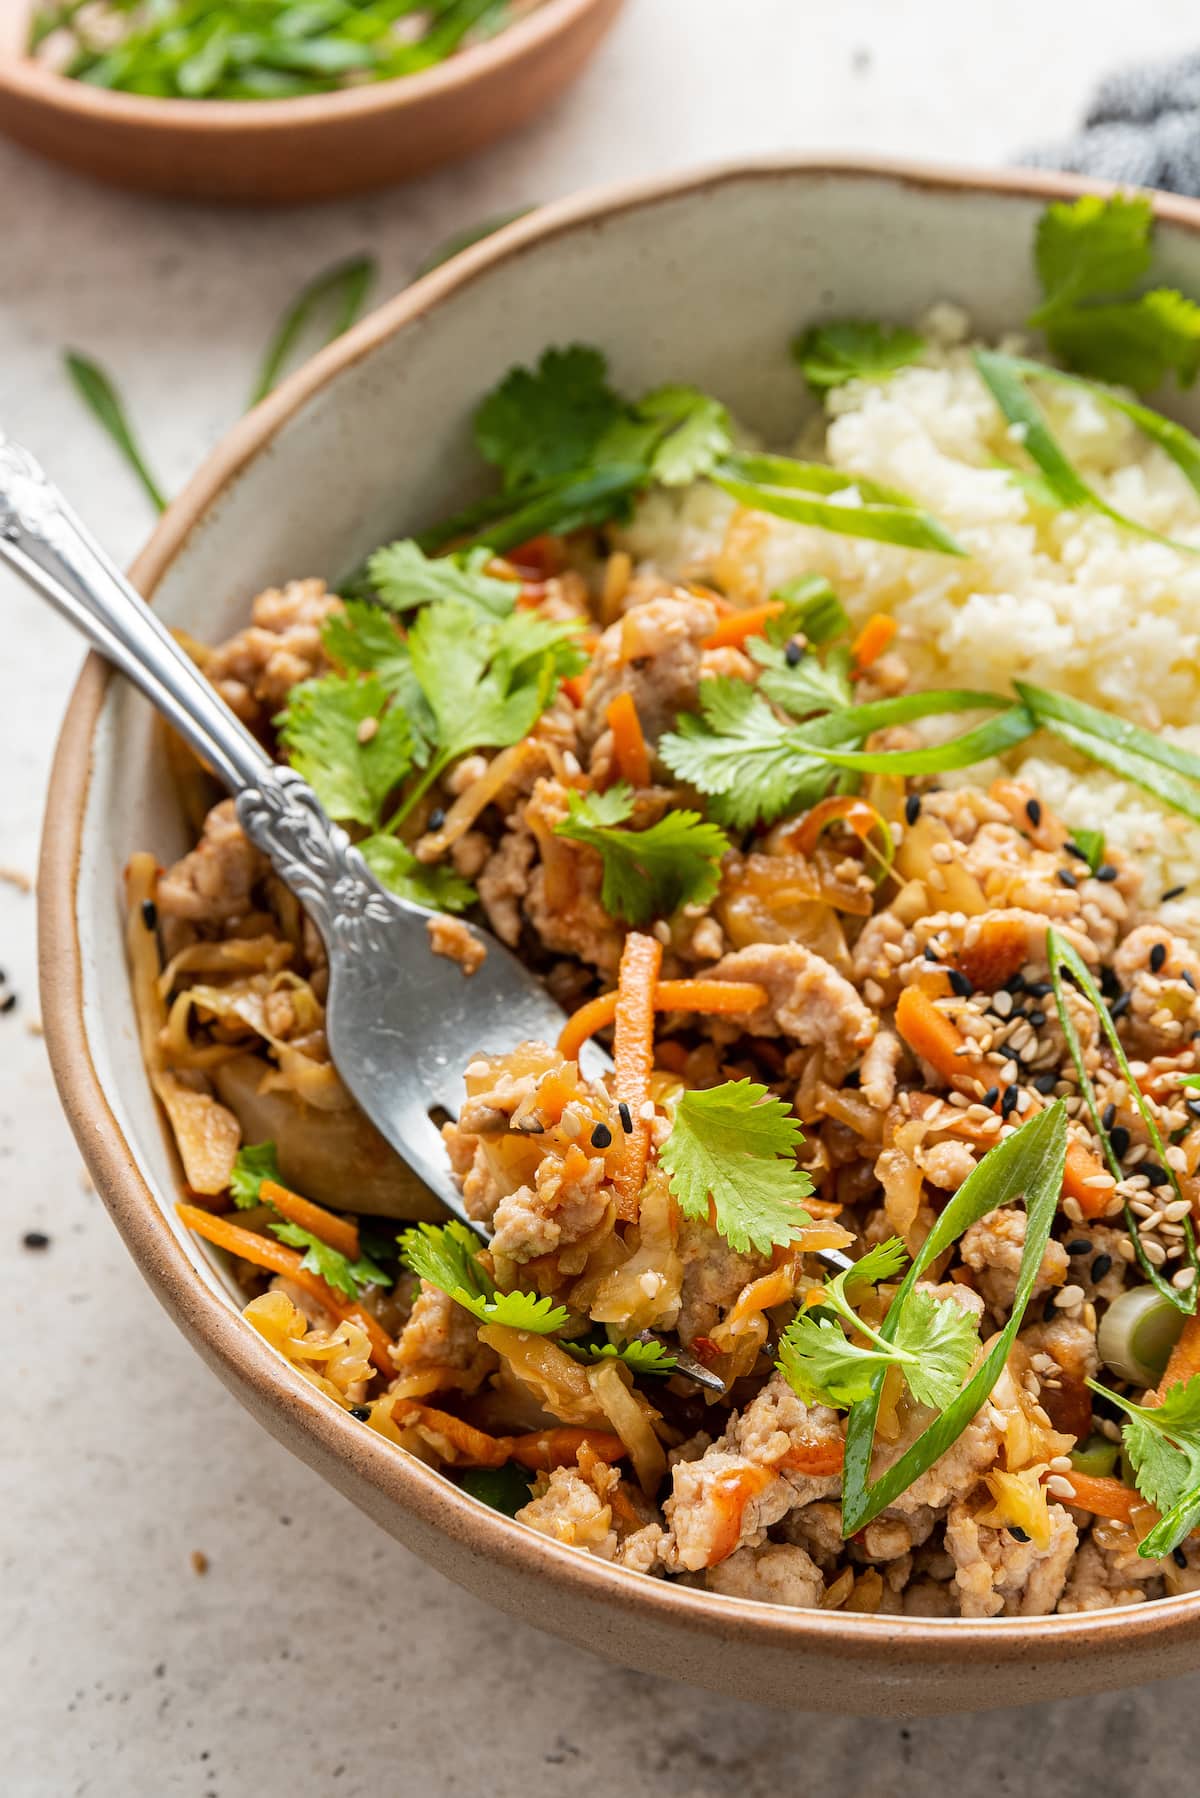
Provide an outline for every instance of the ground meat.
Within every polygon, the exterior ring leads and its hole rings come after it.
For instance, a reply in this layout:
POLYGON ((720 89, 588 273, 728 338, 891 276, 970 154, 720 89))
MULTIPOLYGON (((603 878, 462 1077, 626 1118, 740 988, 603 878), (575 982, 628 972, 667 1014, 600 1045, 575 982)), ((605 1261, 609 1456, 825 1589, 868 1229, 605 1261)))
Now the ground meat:
POLYGON ((603 633, 592 658, 590 681, 580 725, 580 738, 587 747, 594 743, 604 730, 606 709, 620 692, 631 693, 647 742, 656 745, 660 735, 672 728, 679 713, 694 710, 702 665, 701 644, 717 624, 717 610, 711 603, 690 594, 671 594, 641 603, 603 633))
POLYGON ((538 844, 539 860, 530 873, 523 910, 544 946, 553 953, 573 956, 611 977, 616 973, 623 942, 623 932, 602 904, 603 863, 596 850, 556 835, 556 828, 568 815, 567 789, 557 780, 538 779, 523 811, 523 822, 538 844))
POLYGON ((860 1088, 867 1101, 878 1110, 885 1111, 892 1103, 895 1093, 896 1077, 901 1051, 900 1040, 891 1030, 881 1029, 866 1051, 860 1071, 860 1088))
POLYGON ((1072 920, 1080 914, 1082 899, 1080 889, 1068 887, 1058 879, 1058 871, 1069 857, 1036 848, 1028 838, 1008 823, 983 823, 970 843, 964 848, 962 860, 969 872, 974 874, 990 904, 1041 914, 1044 934, 1046 920, 1072 920))
POLYGON ((745 1286, 770 1269, 770 1258, 737 1252, 703 1220, 684 1220, 680 1227, 677 1247, 683 1266, 680 1310, 676 1326, 681 1341, 686 1348, 698 1336, 708 1335, 724 1311, 732 1305, 745 1286))
POLYGON ((729 1596, 812 1609, 820 1603, 825 1587, 821 1571, 801 1546, 768 1542, 758 1547, 743 1547, 708 1571, 706 1581, 708 1589, 729 1596))
POLYGON ((592 1472, 592 1484, 574 1467, 559 1467, 538 1482, 533 1499, 516 1513, 517 1520, 557 1541, 589 1552, 605 1560, 613 1560, 617 1552, 618 1542, 608 1495, 617 1486, 619 1475, 599 1462, 592 1472))
POLYGON ((1109 1525, 1105 1528, 1103 1545, 1097 1541, 1095 1531, 1078 1549, 1064 1593, 1057 1607, 1060 1613, 1077 1613, 1140 1603, 1158 1595, 1161 1588, 1161 1563, 1138 1556, 1133 1531, 1109 1525))
MULTIPOLYGON (((966 1230, 961 1239, 961 1252, 964 1263, 975 1272, 977 1289, 993 1312, 1006 1315, 1012 1306, 1026 1233, 1027 1215, 1023 1208, 1007 1206, 991 1212, 966 1230)), ((1069 1260, 1063 1245, 1052 1239, 1046 1245, 1032 1294, 1034 1301, 1051 1288, 1061 1286, 1067 1278, 1069 1260)))
POLYGON ((832 1575, 845 1551, 840 1504, 833 1502, 820 1500, 792 1510, 778 1527, 778 1535, 785 1541, 797 1544, 805 1549, 827 1575, 832 1575))
POLYGON ((431 948, 434 953, 458 962, 465 976, 473 975, 484 963, 487 953, 486 944, 466 927, 461 920, 444 914, 438 914, 428 919, 427 926, 431 948))
POLYGON ((946 1140, 928 1147, 918 1146, 914 1151, 914 1157, 929 1183, 941 1190, 954 1193, 974 1170, 977 1160, 967 1143, 955 1140, 946 1140))
POLYGON ((1008 1531, 979 1523, 969 1506, 961 1500, 950 1505, 944 1541, 956 1564, 955 1583, 959 1593, 961 1614, 965 1617, 1036 1616, 1051 1614, 1061 1596, 1078 1539, 1078 1531, 1069 1513, 1059 1504, 1049 1505, 1051 1537, 1046 1549, 1038 1549, 1032 1541, 1021 1542, 1008 1531))
POLYGON ((330 665, 322 644, 321 629, 324 620, 343 605, 339 597, 328 592, 322 579, 290 581, 283 589, 269 589, 253 600, 251 625, 214 650, 204 671, 240 719, 255 728, 268 724, 296 684, 326 671, 330 665))
MULTIPOLYGON (((918 919, 904 939, 904 956, 900 974, 906 979, 918 970, 926 947, 931 945, 940 958, 956 959, 961 955, 970 955, 965 945, 974 925, 988 922, 1002 928, 1019 929, 1025 937, 1025 955, 1023 967, 1033 973, 1043 973, 1047 967, 1046 954, 1047 915, 1020 906, 1006 906, 984 913, 980 918, 968 919, 961 913, 936 912, 918 919)), ((1093 967, 1100 961, 1098 951, 1084 930, 1056 921, 1061 936, 1076 949, 1084 960, 1093 967)))
POLYGON ((883 911, 866 920, 852 951, 851 964, 852 979, 861 987, 869 978, 879 987, 886 1003, 893 1004, 898 992, 897 963, 886 952, 887 948, 908 946, 900 959, 911 958, 914 948, 909 927, 891 911, 883 911))
POLYGON ((1113 970, 1132 999, 1121 1027, 1131 1052, 1148 1058, 1180 1047, 1200 1026, 1200 954, 1160 925, 1144 924, 1134 928, 1113 953, 1113 970))
POLYGON ((536 854, 536 846, 532 833, 520 822, 511 819, 497 850, 488 859, 478 880, 479 897, 492 928, 501 941, 511 947, 516 947, 521 935, 521 903, 528 888, 530 873, 536 854))
POLYGON ((397 1372, 402 1375, 438 1369, 449 1370, 446 1384, 472 1393, 498 1364, 498 1356, 478 1340, 478 1324, 471 1314, 438 1289, 423 1281, 409 1318, 392 1353, 392 1360, 397 1372))
POLYGON ((610 1190, 605 1184, 605 1162, 600 1156, 589 1159, 580 1175, 567 1178, 561 1156, 549 1155, 538 1165, 534 1186, 524 1185, 498 1201, 492 1219, 493 1236, 489 1245, 493 1256, 519 1265, 565 1248, 595 1230, 609 1202, 610 1190))
POLYGON ((868 1562, 890 1562, 909 1554, 928 1540, 937 1522, 937 1514, 929 1507, 903 1515, 889 1507, 863 1529, 851 1544, 852 1559, 868 1562))
POLYGON ((237 818, 233 799, 220 802, 207 815, 199 844, 161 877, 157 894, 158 914, 165 924, 175 921, 220 933, 232 921, 254 910, 253 889, 267 874, 270 866, 265 856, 247 839, 237 818))
POLYGON ((768 995, 767 1003, 738 1026, 752 1036, 787 1036, 803 1047, 821 1047, 828 1079, 835 1085, 863 1055, 876 1035, 877 1019, 856 992, 853 986, 824 959, 798 943, 776 944, 763 943, 749 946, 726 956, 710 970, 710 978, 754 983, 763 987, 768 995))

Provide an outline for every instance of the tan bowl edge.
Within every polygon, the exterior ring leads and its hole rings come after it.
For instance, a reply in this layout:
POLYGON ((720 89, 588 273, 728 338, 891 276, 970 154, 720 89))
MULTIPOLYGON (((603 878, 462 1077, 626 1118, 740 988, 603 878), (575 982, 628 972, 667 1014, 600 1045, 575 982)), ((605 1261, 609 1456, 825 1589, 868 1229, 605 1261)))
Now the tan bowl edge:
MULTIPOLYGON (((83 1018, 81 949, 76 928, 76 884, 93 737, 109 676, 105 663, 92 655, 73 690, 52 768, 38 876, 40 990, 46 1041, 60 1096, 91 1175, 125 1242, 164 1306, 229 1388, 265 1426, 381 1523, 396 1505, 407 1513, 406 1540, 442 1571, 560 1634, 567 1630, 552 1613, 554 1597, 587 1606, 598 1631, 593 1648, 654 1670, 707 1679, 680 1662, 677 1647, 665 1665, 645 1647, 657 1621, 675 1626, 662 1640, 677 1645, 679 1628, 724 1645, 815 1653, 850 1676, 895 1680, 898 1659, 909 1670, 895 1711, 988 1705, 986 1679, 992 1669, 1011 1675, 997 1702, 1012 1702, 1015 1671, 1024 1669, 1023 1699, 1044 1696, 1047 1663, 1072 1665, 1065 1690, 1083 1692, 1178 1673, 1175 1650, 1200 1643, 1200 1593, 1098 1612, 1033 1619, 943 1620, 800 1610, 709 1594, 645 1578, 547 1540, 469 1498, 317 1395, 195 1272, 139 1174, 92 1064, 83 1018), (910 1704, 913 1669, 945 1677, 948 1662, 979 1686, 940 1703, 910 1704), (632 1623, 643 1646, 629 1652, 621 1633, 632 1623), (456 1542, 470 1551, 469 1570, 453 1550, 456 1542)), ((608 189, 551 206, 507 228, 412 286, 315 358, 234 428, 171 507, 130 572, 147 598, 209 505, 295 410, 335 373, 457 288, 541 240, 580 223, 727 181, 800 172, 898 180, 930 191, 963 189, 1040 199, 1071 198, 1104 185, 1030 171, 994 174, 884 161, 793 157, 745 162, 685 176, 608 189)), ((1156 214, 1166 221, 1200 232, 1200 202, 1155 195, 1156 214)), ((734 1672, 721 1686, 761 1700, 765 1695, 734 1672)), ((855 1708, 851 1683, 839 1708, 855 1708)))

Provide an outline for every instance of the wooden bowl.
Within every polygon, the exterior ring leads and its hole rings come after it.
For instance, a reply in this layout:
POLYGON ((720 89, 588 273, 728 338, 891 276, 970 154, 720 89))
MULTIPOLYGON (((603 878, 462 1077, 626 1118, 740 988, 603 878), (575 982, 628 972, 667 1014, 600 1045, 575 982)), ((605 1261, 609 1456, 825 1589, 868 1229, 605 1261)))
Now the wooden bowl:
MULTIPOLYGON (((723 400, 768 443, 794 433, 805 389, 785 350, 794 330, 814 315, 911 317, 940 297, 963 303, 986 336, 1016 325, 1035 303, 1029 245, 1045 200, 1084 191, 1069 179, 789 161, 729 169, 557 204, 507 228, 419 282, 317 357, 236 427, 169 511, 132 573, 168 623, 213 640, 244 622, 251 594, 290 575, 338 574, 391 534, 413 529, 478 496, 481 477, 468 426, 474 405, 512 363, 531 361, 549 344, 592 341, 607 350, 618 387, 636 393, 667 381, 694 382, 723 400)), ((141 1063, 122 942, 120 869, 135 848, 174 858, 189 841, 144 701, 93 657, 68 707, 52 779, 40 874, 42 1006, 48 1047, 65 1106, 96 1185, 148 1282, 202 1355, 264 1425, 386 1529, 474 1593, 594 1651, 743 1698, 810 1710, 923 1714, 1045 1700, 1183 1673, 1200 1665, 1200 1593, 1084 1614, 982 1621, 859 1615, 771 1606, 671 1585, 571 1550, 484 1506, 319 1395, 242 1320, 226 1278, 174 1216, 179 1176, 141 1063)), ((1161 274, 1186 291, 1200 292, 1200 203, 1157 198, 1161 274)), ((1177 409, 1193 430, 1200 426, 1200 392, 1192 391, 1177 409)))
POLYGON ((472 153, 537 116, 579 75, 615 18, 624 0, 545 0, 541 6, 490 41, 468 49, 426 72, 324 95, 267 101, 219 101, 156 99, 98 89, 53 73, 24 55, 29 9, 24 3, 0 7, 0 131, 39 154, 108 183, 179 197, 245 203, 304 202, 381 187, 472 153))

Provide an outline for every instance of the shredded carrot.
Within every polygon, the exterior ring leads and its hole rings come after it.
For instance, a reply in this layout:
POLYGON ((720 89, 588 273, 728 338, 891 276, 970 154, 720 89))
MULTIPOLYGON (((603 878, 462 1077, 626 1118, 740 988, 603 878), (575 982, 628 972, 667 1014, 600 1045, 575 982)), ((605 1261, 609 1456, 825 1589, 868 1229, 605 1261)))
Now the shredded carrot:
POLYGON ((897 629, 896 619, 880 612, 871 615, 853 642, 852 655, 855 673, 862 672, 881 656, 894 639, 897 629))
POLYGON ((1062 1189, 1063 1195, 1074 1199, 1085 1218, 1092 1219, 1102 1215, 1113 1194, 1113 1186, 1093 1187, 1086 1184, 1089 1180, 1106 1172, 1105 1168, 1081 1142, 1070 1140, 1067 1147, 1062 1189))
POLYGON ((632 1120, 632 1130, 626 1134, 615 1183, 618 1218, 635 1219, 649 1153, 650 1121, 641 1114, 648 1107, 650 1077, 653 1071, 655 994, 664 946, 654 937, 631 931, 625 940, 619 965, 614 1014, 614 1097, 626 1105, 632 1120))
POLYGON ((1147 1403, 1161 1403, 1169 1389, 1179 1381, 1191 1378, 1200 1372, 1200 1315, 1194 1314, 1186 1319, 1181 1333, 1172 1350, 1165 1370, 1154 1398, 1147 1403))
POLYGON ((975 1081, 982 1077, 982 1067, 975 1055, 967 1049, 966 1040, 951 1019, 916 985, 903 988, 896 1007, 896 1024, 900 1034, 913 1051, 932 1066, 942 1080, 972 1097, 976 1095, 975 1081))
POLYGON ((675 1041, 668 1040, 659 1044, 656 1049, 656 1066, 681 1077, 685 1072, 690 1053, 683 1044, 675 1041))
POLYGON ((725 647, 741 647, 750 637, 763 634, 768 623, 786 610, 783 602, 775 601, 741 611, 732 611, 721 618, 712 632, 702 642, 702 649, 715 649, 725 647))
POLYGON ((508 1444, 511 1458, 532 1470, 547 1472, 556 1467, 572 1465, 582 1447, 598 1460, 610 1463, 622 1459, 628 1452, 621 1438, 612 1432, 565 1427, 512 1437, 508 1444))
POLYGON ((1133 1509, 1141 1503, 1137 1493, 1117 1478, 1104 1476, 1091 1476, 1072 1470, 1060 1476, 1072 1485, 1074 1496, 1069 1502, 1100 1517, 1128 1523, 1132 1521, 1133 1509))
POLYGON ((612 732, 614 760, 620 777, 635 788, 643 788, 649 785, 651 780, 650 760, 642 728, 632 696, 628 691, 621 691, 609 704, 605 713, 606 722, 612 732))
POLYGON ((338 1216, 274 1181, 264 1179, 261 1190, 262 1199, 273 1206, 285 1218, 318 1237, 353 1263, 361 1257, 358 1227, 349 1220, 338 1216))
POLYGON ((824 830, 835 822, 842 822, 865 844, 874 832, 890 847, 891 839, 888 825, 877 809, 861 798, 847 795, 832 795, 817 803, 802 818, 792 834, 792 842, 801 854, 811 857, 824 830))
POLYGON ((460 1464, 488 1467, 502 1467, 509 1458, 510 1439, 494 1437, 475 1428, 453 1414, 413 1401, 401 1401, 394 1406, 393 1417, 424 1425, 430 1431, 444 1438, 461 1460, 460 1464))
POLYGON ((583 705, 591 678, 591 670, 585 670, 580 674, 567 677, 562 680, 562 689, 577 709, 583 705))
POLYGON ((364 1329, 370 1341, 372 1362, 379 1371, 389 1376, 394 1374, 390 1340, 377 1320, 360 1304, 348 1304, 319 1277, 303 1267, 300 1253, 275 1240, 256 1233, 196 1206, 180 1202, 176 1208, 181 1221, 196 1234, 218 1247, 263 1270, 286 1278, 309 1294, 338 1320, 351 1319, 364 1329))
MULTIPOLYGON (((697 978, 659 982, 654 990, 653 1009, 658 1012, 684 1010, 707 1014, 735 1015, 753 1013, 767 1003, 767 994, 763 988, 753 983, 697 978)), ((567 1059, 576 1059, 584 1043, 597 1031, 614 1022, 619 992, 611 991, 587 1002, 569 1017, 558 1041, 559 1052, 567 1059)))

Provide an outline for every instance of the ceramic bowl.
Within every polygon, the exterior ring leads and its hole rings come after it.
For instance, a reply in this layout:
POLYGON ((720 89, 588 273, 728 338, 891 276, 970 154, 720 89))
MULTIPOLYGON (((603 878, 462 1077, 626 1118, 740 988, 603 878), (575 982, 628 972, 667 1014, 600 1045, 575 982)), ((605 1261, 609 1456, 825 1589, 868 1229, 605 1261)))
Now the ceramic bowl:
MULTIPOLYGON (((510 227, 414 286, 312 362, 234 430, 168 514, 132 572, 169 624, 213 640, 238 626, 257 590, 295 574, 337 575, 380 541, 452 511, 479 491, 468 421, 479 398, 510 365, 573 339, 604 346, 618 386, 635 392, 669 380, 699 383, 769 441, 793 434, 804 391, 785 349, 798 325, 820 315, 909 317, 942 296, 966 304, 984 334, 1015 325, 1033 304, 1029 245, 1045 199, 1082 191, 1065 179, 787 162, 725 170, 558 204, 510 227)), ((145 703, 92 659, 72 699, 55 763, 40 876, 43 1020, 61 1095, 98 1188, 150 1285, 202 1355, 267 1428, 400 1540, 475 1593, 577 1643, 642 1669, 660 1669, 727 1694, 805 1709, 936 1712, 1045 1699, 1126 1684, 1200 1665, 1200 1594, 1084 1615, 986 1621, 881 1618, 740 1602, 642 1577, 558 1545, 478 1503, 319 1396, 242 1321, 221 1274, 173 1219, 178 1176, 140 1061, 121 942, 120 871, 131 850, 150 848, 167 861, 186 843, 145 703)), ((1166 279, 1200 293, 1200 204, 1160 199, 1160 254, 1166 279)), ((1200 398, 1180 407, 1191 427, 1200 428, 1200 398)))
POLYGON ((258 102, 165 100, 97 89, 49 71, 24 55, 31 5, 7 0, 0 8, 0 131, 43 156, 116 185, 182 197, 235 202, 295 202, 322 199, 390 184, 478 150, 539 115, 580 73, 619 11, 623 0, 549 0, 496 37, 420 74, 324 95, 258 102))

